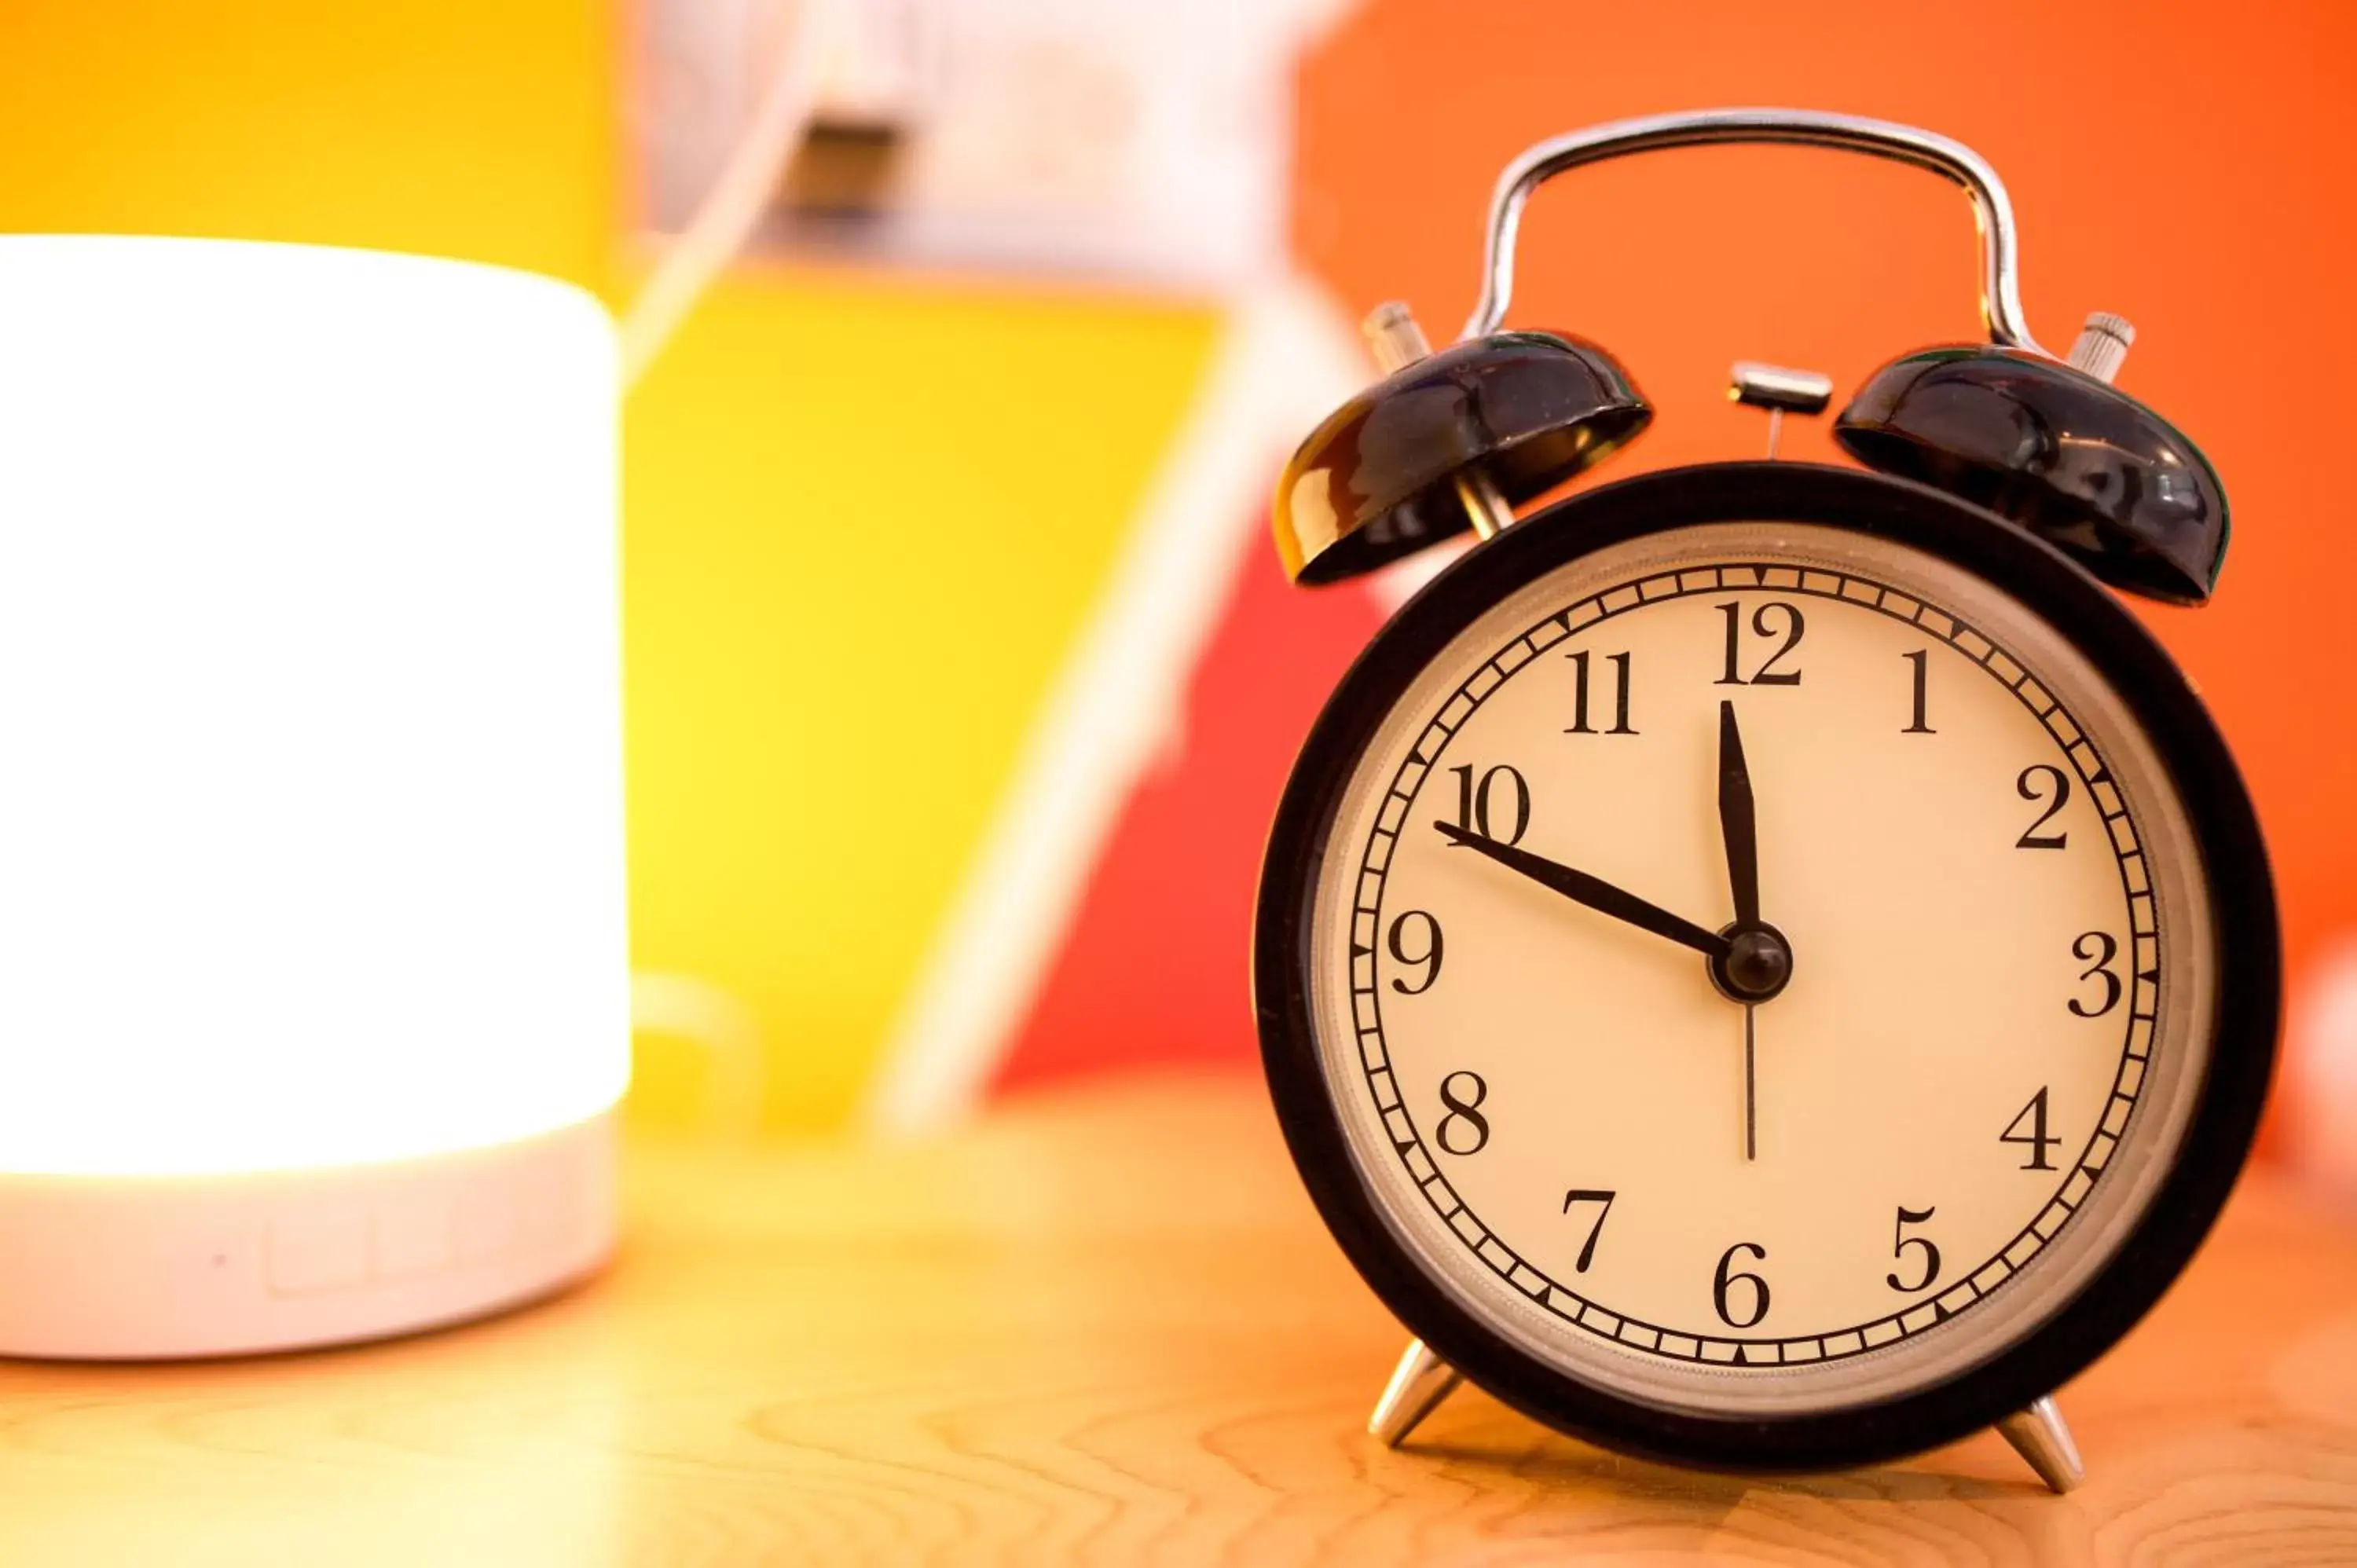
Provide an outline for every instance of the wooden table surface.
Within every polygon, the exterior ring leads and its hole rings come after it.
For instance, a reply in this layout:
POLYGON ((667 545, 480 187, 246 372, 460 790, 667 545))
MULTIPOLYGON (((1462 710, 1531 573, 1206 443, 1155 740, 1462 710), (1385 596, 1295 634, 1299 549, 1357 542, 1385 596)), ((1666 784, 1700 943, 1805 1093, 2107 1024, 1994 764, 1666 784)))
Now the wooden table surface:
POLYGON ((1361 1435, 1362 1420, 1403 1340, 1315 1223, 1254 1082, 1178 1079, 1063 1092, 1017 1105, 940 1143, 895 1148, 632 1149, 628 1243, 610 1274, 548 1305, 477 1326, 364 1349, 214 1365, 115 1368, 0 1363, 0 1564, 442 1565, 1030 1563, 1412 1564, 1564 1561, 1901 1563, 2357 1563, 2357 1226, 2267 1176, 2250 1179, 2190 1275, 2133 1337, 2062 1395, 2092 1475, 2071 1497, 2050 1497, 1991 1434, 1892 1467, 1776 1481, 1695 1475, 1614 1456, 1542 1431, 1476 1391, 1461 1391, 1396 1454, 1361 1435))

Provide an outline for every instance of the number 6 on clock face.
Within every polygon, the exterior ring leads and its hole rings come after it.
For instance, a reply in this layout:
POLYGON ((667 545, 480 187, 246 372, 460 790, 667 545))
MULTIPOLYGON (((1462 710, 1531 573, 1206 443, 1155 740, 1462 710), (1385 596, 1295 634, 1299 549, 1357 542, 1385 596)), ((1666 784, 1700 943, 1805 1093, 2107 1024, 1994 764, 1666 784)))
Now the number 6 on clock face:
POLYGON ((2157 1284, 2121 1273, 2125 1241, 2172 1226, 2162 1191, 2230 1143, 2205 1092, 2254 1093, 2219 1045, 2259 1004, 2223 991, 2220 912, 2255 897, 2218 857, 2244 823, 2188 786, 2152 708, 2030 599, 2061 569, 2024 540, 1980 546, 1950 520, 1866 530, 1843 523, 1852 480, 1817 471, 1764 521, 1725 495, 1681 508, 1675 475, 1587 499, 1578 539, 1526 522, 1440 580, 1338 695, 1297 771, 1272 844, 1257 963, 1265 1053, 1288 1137, 1329 1220, 1403 1318, 1486 1383, 1561 1424, 1692 1456, 1728 1418, 1784 1423, 1802 1464, 1859 1450, 1859 1411, 1907 1407, 1917 1433, 1963 1431, 2049 1391, 2107 1323, 2128 1321, 2157 1284))

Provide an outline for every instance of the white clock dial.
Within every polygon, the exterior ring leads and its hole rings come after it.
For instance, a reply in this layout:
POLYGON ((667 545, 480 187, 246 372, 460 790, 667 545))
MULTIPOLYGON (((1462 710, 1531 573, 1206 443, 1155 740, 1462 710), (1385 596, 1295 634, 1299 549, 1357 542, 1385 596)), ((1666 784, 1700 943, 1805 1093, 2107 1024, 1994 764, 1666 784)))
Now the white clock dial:
POLYGON ((1692 1407, 1818 1408, 1867 1399, 1981 1359, 2033 1328, 2095 1270, 2147 1199, 2183 1131, 2207 1040, 2209 923, 2182 807, 2119 699, 2053 630, 1988 584, 1911 549, 1824 529, 1728 523, 1664 532, 1575 563, 1539 580, 1459 634, 1409 688, 1353 772, 1317 886, 1313 993, 1323 1064, 1356 1160, 1394 1228, 1467 1307, 1559 1366, 1643 1397, 1692 1407), (1758 918, 1789 943, 1790 981, 1748 1006, 1714 982, 1702 951, 1738 919, 1720 798, 1726 747, 1739 746, 1756 830, 1758 918))

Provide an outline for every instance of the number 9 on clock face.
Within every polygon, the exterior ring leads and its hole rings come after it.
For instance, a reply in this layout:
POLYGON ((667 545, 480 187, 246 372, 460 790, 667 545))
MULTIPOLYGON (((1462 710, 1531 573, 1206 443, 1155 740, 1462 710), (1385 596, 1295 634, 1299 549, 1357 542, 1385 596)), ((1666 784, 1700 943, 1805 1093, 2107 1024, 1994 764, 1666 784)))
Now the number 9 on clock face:
POLYGON ((1798 506, 1680 523, 1674 506, 1570 539, 1501 539, 1480 585, 1453 574, 1408 610, 1336 698, 1295 778, 1273 844, 1257 959, 1265 1047, 1281 1112, 1315 1196, 1361 1269, 1426 1341, 1498 1391, 1556 1423, 1692 1457, 1713 1421, 1790 1422, 1804 1461, 1937 1441, 2050 1391, 2158 1293, 2125 1259, 2176 1181, 2197 1179, 2230 1016, 2222 924, 2240 899, 2211 805, 2177 711, 2038 594, 2068 571, 2020 539, 1956 548, 1945 526, 1865 530, 1798 506))

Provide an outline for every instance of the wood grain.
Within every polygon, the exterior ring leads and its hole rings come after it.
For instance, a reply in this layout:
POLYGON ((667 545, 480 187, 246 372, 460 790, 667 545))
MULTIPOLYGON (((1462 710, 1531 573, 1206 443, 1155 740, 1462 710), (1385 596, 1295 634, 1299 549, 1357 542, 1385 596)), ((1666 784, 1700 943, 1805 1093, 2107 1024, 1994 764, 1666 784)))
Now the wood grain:
POLYGON ((536 1311, 457 1332, 333 1354, 192 1367, 95 1368, 0 1363, 0 1564, 253 1564, 1226 1563, 2357 1563, 2357 1226, 2266 1177, 2250 1181, 2191 1274, 2133 1337, 2062 1396, 2093 1473, 2081 1492, 2050 1498, 1993 1435, 1888 1468, 1773 1482, 1695 1475, 1622 1459, 1543 1432, 1475 1391, 1460 1392, 1397 1454, 1362 1436, 1361 1423, 1402 1339, 1317 1227, 1253 1082, 1138 1080, 1028 1101, 937 1144, 728 1152, 641 1146, 631 1151, 630 1242, 611 1274, 536 1311))

